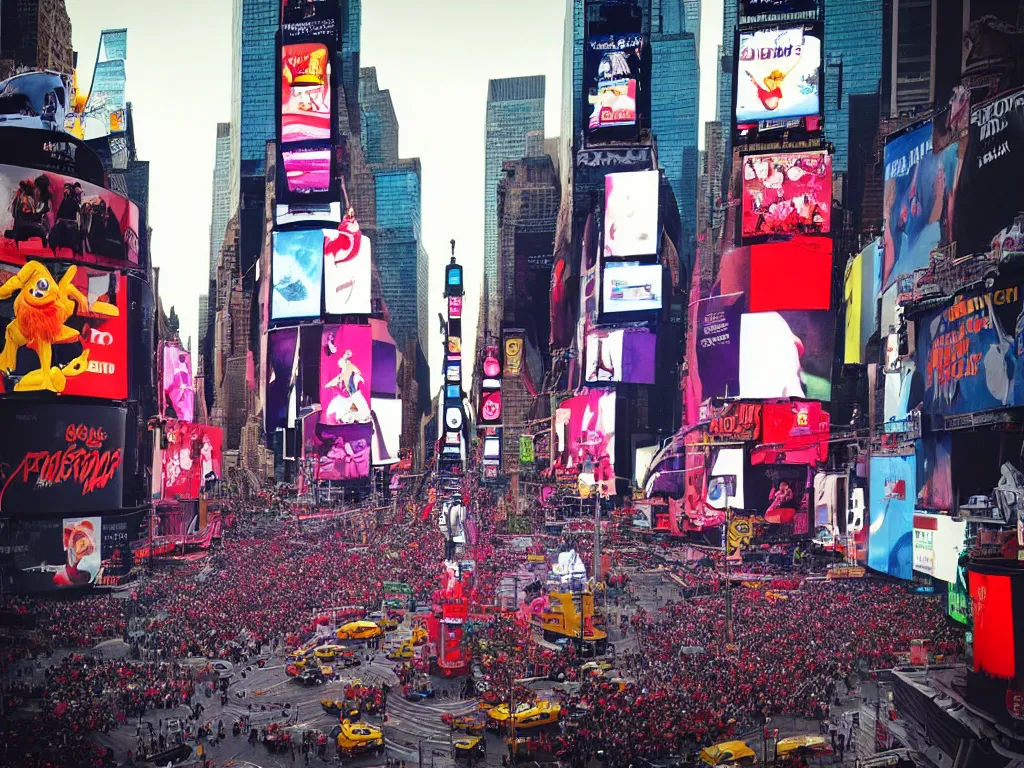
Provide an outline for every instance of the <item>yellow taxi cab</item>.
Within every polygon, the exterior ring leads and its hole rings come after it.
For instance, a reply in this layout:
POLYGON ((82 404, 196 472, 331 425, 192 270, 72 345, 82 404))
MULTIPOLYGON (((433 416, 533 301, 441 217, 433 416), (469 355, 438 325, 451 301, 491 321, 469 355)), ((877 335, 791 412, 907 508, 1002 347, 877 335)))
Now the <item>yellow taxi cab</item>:
POLYGON ((468 736, 453 739, 453 756, 458 759, 465 759, 484 758, 486 755, 486 744, 483 738, 479 736, 468 736))
POLYGON ((354 723, 346 719, 342 721, 336 741, 338 750, 347 754, 351 754, 372 751, 380 755, 384 750, 384 741, 382 729, 360 722, 354 723))
MULTIPOLYGON (((537 728, 557 723, 560 716, 561 708, 559 704, 544 700, 533 703, 525 702, 516 707, 514 715, 514 721, 516 729, 526 729, 537 728)), ((490 710, 488 716, 496 728, 501 729, 509 727, 513 719, 507 704, 502 704, 490 710)))
POLYGON ((362 620, 347 623, 336 630, 336 637, 340 640, 362 640, 375 638, 383 635, 383 630, 374 622, 362 620))
POLYGON ((787 737, 779 740, 776 745, 776 761, 782 763, 790 763, 798 757, 817 757, 832 754, 833 750, 830 741, 822 736, 812 735, 801 735, 803 736, 787 737))
POLYGON ((738 766, 751 766, 757 763, 756 753, 743 741, 735 740, 717 744, 703 749, 699 756, 700 761, 709 766, 727 766, 731 768, 738 766))
POLYGON ((337 654, 344 653, 347 649, 342 646, 332 644, 328 644, 319 647, 315 649, 314 654, 317 659, 333 660, 337 654))
POLYGON ((299 649, 289 653, 286 658, 289 663, 295 663, 304 662, 312 653, 311 649, 299 649))
POLYGON ((386 655, 389 660, 409 660, 413 658, 414 654, 414 648, 412 639, 406 639, 397 647, 392 650, 386 655))

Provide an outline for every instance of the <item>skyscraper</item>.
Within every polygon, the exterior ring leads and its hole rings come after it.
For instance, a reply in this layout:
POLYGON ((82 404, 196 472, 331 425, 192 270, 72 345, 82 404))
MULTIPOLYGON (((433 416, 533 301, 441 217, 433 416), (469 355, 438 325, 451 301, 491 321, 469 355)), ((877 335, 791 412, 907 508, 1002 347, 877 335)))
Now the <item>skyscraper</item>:
MULTIPOLYGON (((275 41, 280 17, 281 0, 234 0, 233 39, 233 75, 231 148, 232 184, 238 184, 241 176, 262 176, 265 170, 265 143, 276 138, 275 111, 274 107, 276 83, 278 72, 275 41)), ((233 187, 233 205, 237 206, 238 187, 233 187)))
POLYGON ((209 280, 215 280, 217 260, 232 209, 230 194, 231 136, 231 123, 218 123, 217 130, 212 195, 212 214, 210 236, 210 249, 209 280))
POLYGON ((6 77, 15 66, 26 66, 53 70, 70 74, 74 67, 71 24, 64 0, 6 0, 0 4, 0 78, 6 77))
POLYGON ((495 291, 498 285, 498 249, 497 190, 504 162, 518 160, 527 155, 527 134, 544 129, 545 76, 529 76, 489 80, 486 114, 485 189, 484 278, 489 291, 495 291))

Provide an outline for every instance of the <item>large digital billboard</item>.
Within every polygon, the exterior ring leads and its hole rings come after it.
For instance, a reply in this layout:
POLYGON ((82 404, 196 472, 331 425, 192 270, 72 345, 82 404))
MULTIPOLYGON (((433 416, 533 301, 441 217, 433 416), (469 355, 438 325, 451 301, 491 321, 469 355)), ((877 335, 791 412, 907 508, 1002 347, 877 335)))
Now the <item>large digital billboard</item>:
POLYGON ((624 258, 656 254, 658 247, 658 215, 659 175, 658 170, 609 174, 605 178, 604 246, 604 253, 607 258, 624 258))
POLYGON ((331 425, 321 423, 316 426, 316 437, 321 446, 318 462, 317 475, 319 480, 358 480, 368 478, 372 459, 372 447, 374 431, 373 425, 368 422, 331 425))
POLYGON ((323 267, 325 310, 327 314, 339 315, 356 314, 369 314, 371 310, 371 287, 372 257, 370 240, 361 230, 354 216, 346 216, 336 231, 323 230, 323 267))
POLYGON ((287 149, 282 150, 282 159, 288 192, 299 197, 327 193, 331 187, 331 162, 332 150, 330 146, 322 147, 307 147, 287 149))
POLYGON ((139 211, 136 205, 115 192, 65 175, 0 164, 0 200, 7 201, 0 215, 0 258, 13 263, 23 263, 27 259, 59 259, 104 266, 122 266, 125 261, 137 264, 139 259, 139 211))
POLYGON ((273 232, 271 320, 280 320, 319 317, 321 308, 321 287, 323 272, 324 231, 320 229, 273 232))
POLYGON ((821 75, 822 53, 821 26, 812 24, 798 24, 767 28, 739 29, 735 81, 735 121, 738 129, 765 121, 778 121, 820 116, 821 110, 821 75))
POLYGON ((973 671, 1001 679, 1013 679, 1016 675, 1016 650, 1014 613, 1013 585, 1010 575, 982 573, 972 568, 968 571, 968 581, 973 619, 973 671))
POLYGON ((189 422, 193 421, 195 392, 192 378, 191 355, 176 344, 167 343, 163 346, 162 365, 163 369, 161 394, 162 410, 165 416, 189 422))
POLYGON ((0 366, 0 393, 49 391, 60 394, 123 400, 128 396, 127 358, 127 316, 129 307, 126 278, 119 273, 98 271, 89 267, 32 260, 19 267, 0 263, 0 366))
POLYGON ((647 35, 636 33, 593 36, 587 39, 584 49, 584 95, 583 112, 586 117, 588 135, 596 138, 612 133, 609 137, 626 138, 636 135, 649 101, 647 90, 650 78, 648 43, 647 35))
POLYGON ((265 430, 268 434, 273 434, 276 430, 286 428, 289 396, 295 382, 295 372, 297 367, 298 329, 293 327, 270 331, 267 340, 267 378, 264 402, 265 430))
POLYGON ((615 382, 653 384, 655 379, 655 352, 657 336, 645 329, 604 329, 591 331, 587 336, 585 377, 586 383, 615 382))
POLYGON ((948 515, 924 514, 919 512, 914 514, 913 523, 913 569, 948 583, 955 583, 957 576, 959 558, 964 548, 966 531, 966 521, 957 521, 948 515))
POLYGON ((913 578, 913 525, 916 494, 916 456, 875 456, 870 459, 870 525, 868 543, 868 566, 877 571, 899 578, 909 580, 913 578))
POLYGON ((917 330, 916 359, 918 376, 923 375, 923 405, 926 412, 941 417, 1024 405, 1024 353, 1019 336, 1023 306, 1020 286, 1012 285, 971 296, 958 296, 951 306, 924 314, 915 324, 917 330))
POLYGON ((166 428, 167 447, 162 453, 163 499, 197 499, 207 482, 223 479, 222 461, 223 434, 221 428, 179 421, 168 421, 166 428))
POLYGON ((796 236, 787 241, 750 246, 750 269, 749 312, 761 312, 796 310, 830 310, 831 304, 833 258, 831 238, 796 236))
POLYGON ((835 315, 831 312, 788 311, 743 314, 740 321, 739 395, 744 398, 763 398, 792 397, 825 400, 831 400, 831 374, 835 327, 835 315))
POLYGON ((371 453, 374 466, 392 465, 398 463, 402 428, 403 409, 401 400, 395 400, 379 398, 373 398, 371 402, 374 436, 371 453))
POLYGON ((649 264, 641 264, 637 262, 605 262, 602 281, 603 304, 602 309, 605 314, 618 313, 655 311, 662 309, 663 280, 661 263, 649 264))
POLYGON ((888 287, 897 277, 929 266, 931 251, 950 242, 953 204, 960 163, 959 142, 955 142, 938 153, 933 152, 933 124, 929 121, 889 141, 884 148, 884 193, 883 200, 884 234, 882 275, 883 287, 888 287))
POLYGON ((0 411, 0 433, 5 436, 0 446, 0 463, 2 482, 0 489, 0 514, 23 517, 50 515, 57 513, 72 514, 90 513, 121 508, 127 409, 107 406, 54 404, 34 405, 7 403, 0 411))
POLYGON ((321 405, 321 425, 371 423, 372 343, 371 329, 369 325, 326 325, 323 330, 321 346, 320 381, 321 405))
POLYGON ((844 362, 848 364, 859 364, 865 362, 865 345, 876 329, 878 324, 877 300, 881 289, 879 268, 880 264, 880 240, 876 239, 871 242, 852 260, 847 269, 844 282, 845 324, 845 343, 844 362))
POLYGON ((314 140, 329 140, 332 134, 331 117, 331 65, 328 47, 321 43, 296 43, 283 45, 281 49, 282 80, 281 85, 281 143, 314 140))
POLYGON ((557 474, 580 477, 581 482, 588 480, 599 485, 602 495, 609 496, 615 493, 614 467, 615 451, 615 411, 616 397, 614 389, 593 388, 585 394, 570 398, 560 404, 555 414, 555 468, 557 474))
POLYGON ((693 310, 696 328, 694 344, 696 371, 690 371, 700 389, 696 394, 699 403, 710 397, 736 397, 739 393, 739 372, 741 319, 745 297, 741 292, 698 300, 693 310))
POLYGON ((832 183, 832 168, 831 155, 824 151, 752 155, 744 157, 742 171, 742 204, 741 231, 743 237, 805 233, 829 233, 831 223, 832 183))
POLYGON ((397 374, 398 368, 398 357, 396 344, 391 336, 386 321, 371 318, 369 322, 371 330, 372 342, 372 395, 377 396, 381 395, 393 397, 398 394, 397 374))

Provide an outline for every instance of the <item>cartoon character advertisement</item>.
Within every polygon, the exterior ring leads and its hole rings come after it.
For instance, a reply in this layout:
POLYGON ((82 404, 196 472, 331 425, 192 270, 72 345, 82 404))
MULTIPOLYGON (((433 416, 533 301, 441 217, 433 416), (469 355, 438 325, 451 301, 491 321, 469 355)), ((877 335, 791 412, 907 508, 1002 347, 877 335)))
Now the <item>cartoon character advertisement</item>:
POLYGON ((97 271, 89 267, 31 260, 19 267, 0 263, 0 378, 0 393, 49 391, 54 393, 117 400, 127 399, 128 390, 127 365, 127 279, 118 273, 97 271))
POLYGON ((6 436, 0 446, 0 513, 12 515, 37 515, 59 512, 75 514, 92 513, 121 507, 125 443, 126 408, 104 406, 50 404, 36 406, 7 403, 0 411, 0 433, 6 436))
POLYGON ((166 428, 167 448, 163 450, 163 499, 197 499, 207 482, 223 479, 222 462, 223 433, 220 428, 177 421, 169 421, 166 428))
POLYGON ((372 260, 370 240, 361 230, 354 216, 348 214, 336 230, 324 230, 323 267, 325 310, 328 314, 342 315, 353 314, 369 314, 371 310, 371 282, 372 260))
POLYGON ((735 116, 737 125, 760 121, 794 119, 820 115, 821 107, 821 75, 822 51, 820 26, 806 24, 766 29, 748 29, 739 32, 735 99, 735 116))
POLYGON ((126 198, 110 190, 61 174, 32 170, 14 166, 0 165, 0 198, 8 215, 6 219, 0 213, 0 234, 0 258, 19 264, 30 258, 70 260, 79 263, 117 267, 126 261, 137 264, 139 260, 139 208, 126 198))
POLYGON ((371 420, 372 334, 370 325, 326 325, 323 330, 321 345, 320 392, 322 410, 321 423, 325 425, 354 424, 369 424, 371 420))
POLYGON ((742 168, 742 237, 752 237, 780 234, 811 233, 826 233, 830 232, 832 193, 832 157, 826 152, 808 152, 754 155, 745 157, 742 168))
POLYGON ((192 422, 194 414, 194 401, 195 393, 193 385, 190 353, 175 344, 165 344, 162 358, 163 366, 163 385, 162 392, 165 415, 185 421, 192 422))
POLYGON ((317 43, 286 44, 281 48, 282 68, 281 93, 281 143, 311 140, 329 140, 331 136, 331 114, 330 59, 327 46, 317 43))

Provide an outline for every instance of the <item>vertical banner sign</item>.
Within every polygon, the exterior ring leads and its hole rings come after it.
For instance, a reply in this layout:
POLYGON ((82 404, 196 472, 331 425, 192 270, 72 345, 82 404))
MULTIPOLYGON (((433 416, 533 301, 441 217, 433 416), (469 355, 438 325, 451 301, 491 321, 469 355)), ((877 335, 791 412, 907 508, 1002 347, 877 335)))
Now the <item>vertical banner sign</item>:
POLYGON ((533 464, 535 460, 534 441, 532 436, 524 435, 520 435, 519 458, 521 464, 533 464))
POLYGON ((503 374, 507 377, 519 377, 522 373, 522 369, 524 346, 524 340, 523 333, 519 331, 506 331, 504 337, 505 366, 503 374))
POLYGON ((734 396, 739 394, 740 327, 743 294, 731 294, 700 300, 697 310, 696 348, 697 370, 701 385, 703 398, 734 396))

